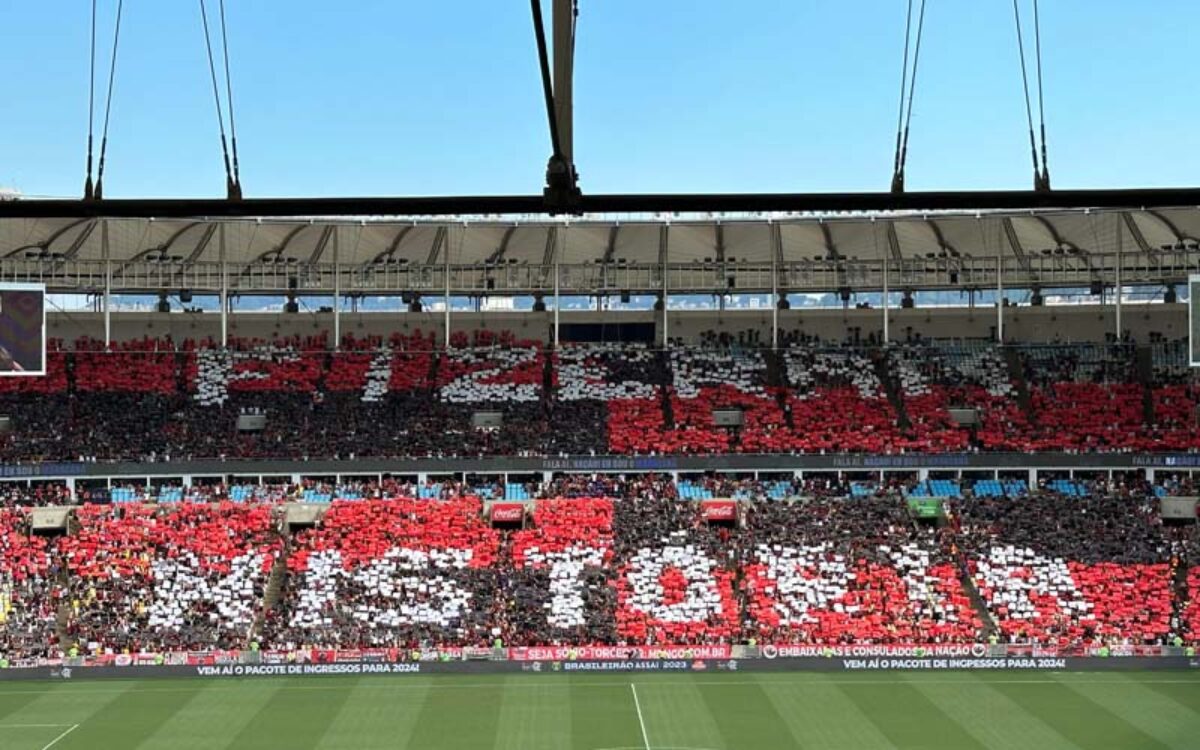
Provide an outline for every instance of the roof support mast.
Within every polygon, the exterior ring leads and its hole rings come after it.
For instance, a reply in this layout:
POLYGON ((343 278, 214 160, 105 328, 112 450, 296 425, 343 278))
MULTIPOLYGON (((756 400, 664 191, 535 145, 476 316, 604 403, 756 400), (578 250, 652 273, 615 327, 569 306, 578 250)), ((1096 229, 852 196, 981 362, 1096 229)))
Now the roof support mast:
POLYGON ((573 68, 575 44, 575 30, 578 11, 577 0, 552 0, 553 70, 551 66, 544 27, 541 0, 530 0, 545 102, 551 139, 552 153, 548 163, 543 198, 549 213, 580 213, 581 193, 578 186, 578 178, 573 159, 573 68))
POLYGON ((1039 146, 1034 127, 1021 19, 1018 0, 1013 0, 1013 9, 1024 98, 1034 175, 1034 191, 1039 192, 1047 192, 1051 190, 1047 159, 1043 80, 1041 54, 1039 0, 1033 0, 1034 33, 1036 64, 1036 80, 1038 101, 1040 141, 1040 162, 1039 158, 1039 146))
POLYGON ((891 192, 896 195, 904 192, 905 170, 913 100, 915 90, 925 15, 925 0, 920 2, 915 40, 915 47, 911 56, 911 77, 910 73, 910 44, 913 40, 912 29, 914 0, 909 0, 907 7, 904 52, 897 131, 891 192))

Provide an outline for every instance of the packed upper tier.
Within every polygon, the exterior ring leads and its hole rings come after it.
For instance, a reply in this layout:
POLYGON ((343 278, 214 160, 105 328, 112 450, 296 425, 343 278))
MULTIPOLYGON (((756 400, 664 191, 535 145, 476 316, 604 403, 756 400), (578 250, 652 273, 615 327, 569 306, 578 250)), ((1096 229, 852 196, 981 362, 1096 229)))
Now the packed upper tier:
POLYGON ((1176 343, 1140 349, 1128 344, 1065 344, 998 347, 982 342, 918 342, 882 348, 796 343, 778 350, 715 338, 704 346, 659 350, 636 344, 567 344, 556 349, 481 330, 472 335, 455 334, 448 349, 436 350, 433 338, 419 333, 383 339, 345 339, 336 350, 324 336, 268 342, 238 341, 223 350, 208 342, 142 339, 103 352, 95 341, 52 342, 46 377, 0 380, 0 414, 10 417, 10 430, 0 438, 0 461, 223 458, 335 458, 512 455, 713 455, 720 454, 939 453, 964 451, 1065 452, 1191 451, 1200 448, 1200 430, 1195 429, 1200 390, 1176 343), (241 416, 263 416, 259 429, 238 429, 241 416), (953 418, 961 408, 976 416, 976 424, 963 426, 953 418))

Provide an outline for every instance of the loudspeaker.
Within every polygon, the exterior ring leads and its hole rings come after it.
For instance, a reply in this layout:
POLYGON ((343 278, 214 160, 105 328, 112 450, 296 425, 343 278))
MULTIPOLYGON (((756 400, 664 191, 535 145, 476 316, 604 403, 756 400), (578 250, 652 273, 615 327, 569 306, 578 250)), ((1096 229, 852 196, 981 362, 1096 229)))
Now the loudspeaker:
POLYGON ((1193 520, 1197 518, 1197 497, 1165 497, 1160 499, 1161 519, 1193 520))
POLYGON ((714 425, 720 427, 741 427, 744 422, 744 415, 742 410, 738 409, 714 409, 712 413, 714 425))
POLYGON ((237 417, 237 430, 241 432, 257 432, 265 429, 266 423, 266 416, 259 414, 244 414, 237 417))
POLYGON ((977 409, 971 408, 962 408, 950 407, 947 411, 952 421, 957 425, 967 427, 976 426, 980 424, 979 413, 977 409))
POLYGON ((499 428, 503 425, 503 413, 496 411, 477 411, 472 414, 472 426, 476 429, 483 429, 488 428, 492 429, 499 428))

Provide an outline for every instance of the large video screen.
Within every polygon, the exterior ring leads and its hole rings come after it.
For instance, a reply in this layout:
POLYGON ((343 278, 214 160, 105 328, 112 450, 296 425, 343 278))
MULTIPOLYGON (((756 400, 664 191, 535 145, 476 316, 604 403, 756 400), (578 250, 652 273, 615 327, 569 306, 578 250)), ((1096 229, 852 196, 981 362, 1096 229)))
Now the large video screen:
POLYGON ((0 376, 29 376, 44 375, 46 370, 46 297, 45 286, 41 284, 11 283, 0 283, 0 376))

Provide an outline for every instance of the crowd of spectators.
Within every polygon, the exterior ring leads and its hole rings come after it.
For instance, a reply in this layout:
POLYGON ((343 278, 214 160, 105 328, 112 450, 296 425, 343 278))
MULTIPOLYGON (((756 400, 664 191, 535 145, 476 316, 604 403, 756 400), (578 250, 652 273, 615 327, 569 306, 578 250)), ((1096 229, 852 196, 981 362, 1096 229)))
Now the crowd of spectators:
POLYGON ((1168 643, 1171 637, 1172 589, 1169 543, 1162 531, 1155 499, 1143 492, 1127 492, 1064 497, 1051 493, 1034 493, 1015 507, 1009 499, 975 496, 954 502, 955 543, 964 550, 975 582, 997 626, 1011 641, 1055 644, 1120 640, 1137 645, 1168 643))
POLYGON ((333 502, 320 525, 297 533, 287 560, 288 579, 278 604, 269 612, 264 625, 265 640, 282 648, 340 647, 417 648, 427 643, 468 646, 485 646, 500 634, 497 617, 499 534, 482 520, 482 505, 477 498, 464 497, 445 501, 383 500, 333 502))
POLYGON ((750 505, 742 548, 743 583, 750 630, 756 636, 770 643, 859 644, 968 642, 977 640, 983 626, 962 586, 956 565, 932 529, 915 526, 895 496, 849 500, 809 500, 801 507, 760 500, 750 505))
POLYGON ((504 576, 504 599, 508 606, 501 609, 499 617, 505 642, 547 645, 585 645, 617 642, 614 615, 616 607, 612 560, 614 553, 614 500, 608 497, 541 500, 534 510, 532 527, 515 532, 510 543, 512 570, 504 576))
POLYGON ((57 632, 55 626, 58 604, 56 585, 60 573, 57 558, 51 555, 47 539, 30 533, 28 514, 23 510, 0 509, 0 659, 16 661, 21 659, 53 655, 57 650, 57 632))
MULTIPOLYGON (((978 642, 995 627, 1000 641, 1048 645, 1165 644, 1200 638, 1200 536, 1193 526, 1164 529, 1157 516, 1157 498, 1143 482, 1082 481, 1070 496, 1037 488, 1019 499, 966 495, 949 499, 946 523, 919 522, 909 515, 900 486, 884 486, 846 498, 847 483, 821 477, 797 482, 693 476, 686 486, 741 500, 737 516, 717 521, 706 516, 706 501, 684 498, 669 477, 645 475, 626 481, 597 475, 562 477, 544 487, 518 528, 493 528, 473 485, 449 483, 419 499, 398 494, 423 488, 400 482, 354 485, 359 498, 334 500, 314 527, 285 532, 272 504, 255 500, 201 504, 85 506, 74 510, 69 533, 48 539, 31 533, 24 509, 0 510, 0 657, 11 659, 73 649, 85 654, 236 648, 257 640, 266 648, 420 648, 426 646, 767 643, 808 645, 978 642), (776 481, 789 485, 786 492, 771 494, 776 481)), ((1168 477, 1162 491, 1189 492, 1186 481, 1168 477)))
POLYGON ((95 341, 55 344, 48 355, 48 376, 0 381, 0 413, 10 418, 8 434, 0 434, 0 458, 10 461, 223 458, 338 458, 423 456, 774 453, 939 453, 953 451, 1184 451, 1200 449, 1195 428, 1200 384, 1175 364, 1177 350, 1160 345, 1147 383, 1137 374, 1135 350, 1128 344, 1014 345, 1009 354, 991 345, 923 341, 882 348, 836 346, 787 335, 777 352, 749 334, 703 336, 701 345, 655 350, 643 344, 568 344, 548 352, 541 343, 484 331, 455 334, 449 348, 438 351, 430 334, 342 339, 336 351, 325 335, 269 341, 236 339, 224 349, 209 341, 136 340, 103 351, 95 341), (952 406, 977 409, 980 424, 968 430, 949 417, 952 406), (717 424, 714 410, 741 412, 741 425, 717 424), (259 428, 239 429, 239 417, 250 414, 266 417, 259 428), (478 412, 500 412, 500 425, 475 424, 478 412))
POLYGON ((84 653, 114 653, 146 651, 244 648, 261 606, 268 577, 282 547, 270 506, 223 504, 185 504, 168 510, 139 504, 115 506, 83 506, 74 512, 80 528, 57 539, 57 550, 69 574, 62 597, 67 607, 66 631, 72 647, 84 653))
POLYGON ((617 504, 613 517, 614 555, 616 598, 615 626, 620 642, 638 645, 734 643, 740 633, 740 613, 735 593, 736 555, 732 529, 708 525, 698 504, 678 500, 637 498, 617 504))

